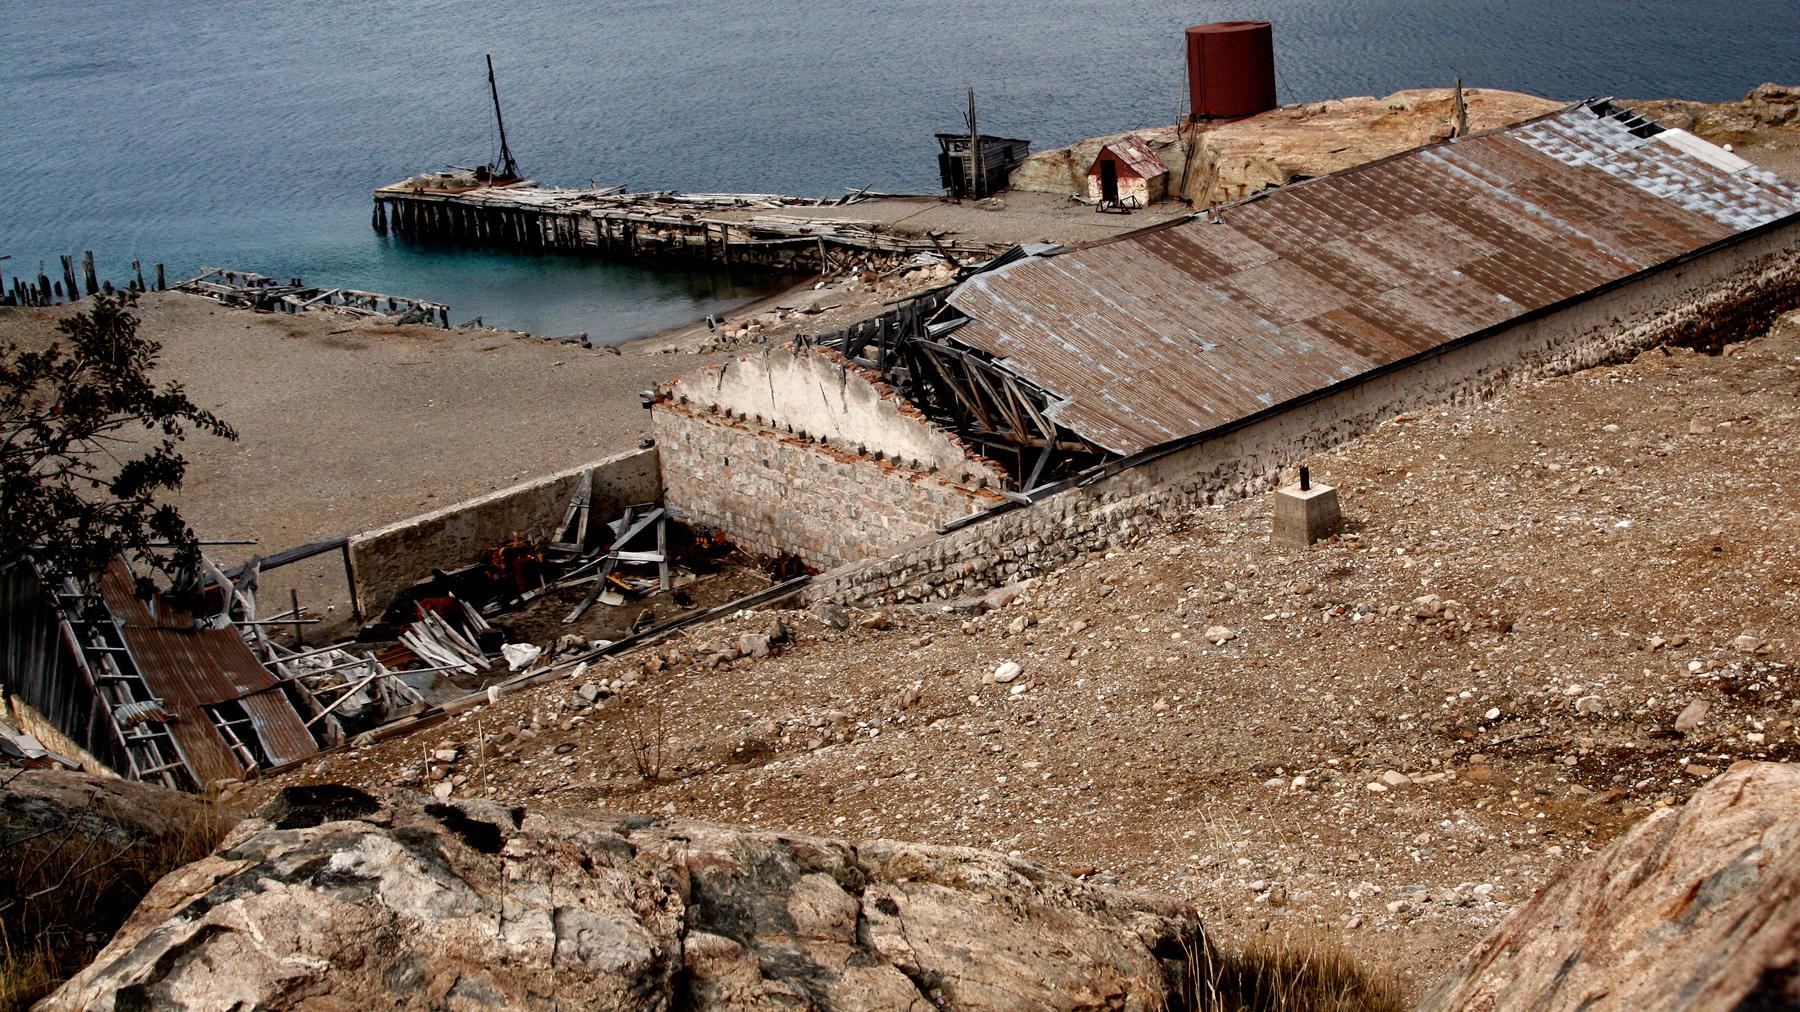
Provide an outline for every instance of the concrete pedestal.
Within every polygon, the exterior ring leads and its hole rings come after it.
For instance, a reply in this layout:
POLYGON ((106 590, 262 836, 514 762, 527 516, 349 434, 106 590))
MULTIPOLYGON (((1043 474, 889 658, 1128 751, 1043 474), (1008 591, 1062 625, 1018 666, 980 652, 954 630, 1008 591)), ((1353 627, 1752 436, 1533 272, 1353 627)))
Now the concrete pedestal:
POLYGON ((1337 493, 1334 487, 1313 483, 1309 489, 1302 490, 1297 483, 1276 491, 1272 540, 1274 544, 1303 548, 1314 542, 1338 534, 1342 528, 1342 520, 1337 493))

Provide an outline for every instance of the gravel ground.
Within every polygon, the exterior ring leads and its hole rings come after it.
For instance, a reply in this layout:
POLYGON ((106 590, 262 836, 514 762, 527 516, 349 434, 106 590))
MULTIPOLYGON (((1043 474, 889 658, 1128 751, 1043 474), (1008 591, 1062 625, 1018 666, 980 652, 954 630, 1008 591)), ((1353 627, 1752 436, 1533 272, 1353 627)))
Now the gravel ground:
POLYGON ((250 789, 316 780, 412 785, 539 804, 641 811, 815 832, 997 847, 1076 873, 1195 898, 1227 939, 1259 928, 1324 930, 1420 992, 1496 921, 1562 869, 1741 758, 1800 759, 1792 668, 1800 619, 1800 531, 1791 476, 1800 465, 1800 314, 1714 357, 1674 349, 1521 389, 1487 405, 1396 418, 1357 444, 1312 462, 1315 474, 1342 490, 1348 533, 1301 553, 1270 546, 1268 497, 1199 512, 1180 524, 1123 534, 1115 548, 1019 588, 1017 598, 994 610, 852 612, 841 630, 822 612, 753 613, 483 707, 422 733, 328 758, 250 789), (737 656, 760 633, 790 636, 765 657, 737 656), (640 776, 662 751, 660 778, 640 776))

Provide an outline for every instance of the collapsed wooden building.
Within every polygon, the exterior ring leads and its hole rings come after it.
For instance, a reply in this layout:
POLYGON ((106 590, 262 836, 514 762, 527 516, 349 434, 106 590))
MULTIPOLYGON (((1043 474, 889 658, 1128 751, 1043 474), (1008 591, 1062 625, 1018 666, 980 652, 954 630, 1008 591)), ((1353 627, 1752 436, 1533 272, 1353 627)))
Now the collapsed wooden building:
POLYGON ((1600 99, 1507 127, 1421 147, 1386 159, 1267 191, 1218 209, 1084 246, 1015 248, 963 278, 863 324, 684 375, 654 392, 654 426, 671 504, 764 552, 791 551, 824 568, 876 557, 995 509, 1007 509, 1156 460, 1159 479, 1237 491, 1406 407, 1489 393, 1515 375, 1600 361, 1663 341, 1741 325, 1794 302, 1800 189, 1689 133, 1665 128, 1600 99))
POLYGON ((268 630, 275 623, 299 628, 309 620, 292 610, 257 619, 254 611, 258 562, 226 574, 207 564, 208 586, 176 593, 156 588, 148 593, 125 560, 117 557, 96 579, 62 577, 28 559, 0 569, 0 708, 15 726, 88 769, 194 792, 223 781, 241 780, 304 760, 325 746, 342 744, 351 733, 431 703, 410 681, 422 672, 392 670, 373 654, 334 644, 315 648, 278 643, 268 630))

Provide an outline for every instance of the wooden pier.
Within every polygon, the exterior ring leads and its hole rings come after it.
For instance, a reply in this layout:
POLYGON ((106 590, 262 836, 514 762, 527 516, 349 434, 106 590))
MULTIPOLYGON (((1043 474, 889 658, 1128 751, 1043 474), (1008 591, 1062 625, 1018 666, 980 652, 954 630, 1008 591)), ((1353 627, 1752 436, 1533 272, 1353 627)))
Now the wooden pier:
POLYGON ((870 197, 865 190, 832 201, 759 194, 685 194, 670 192, 621 192, 621 188, 565 189, 543 187, 529 181, 490 186, 466 175, 446 174, 422 177, 374 190, 373 228, 380 234, 392 233, 411 239, 457 242, 510 248, 581 253, 624 259, 687 260, 831 274, 854 258, 902 259, 928 253, 954 260, 991 257, 1002 247, 886 231, 879 223, 805 214, 807 208, 842 207, 870 197))

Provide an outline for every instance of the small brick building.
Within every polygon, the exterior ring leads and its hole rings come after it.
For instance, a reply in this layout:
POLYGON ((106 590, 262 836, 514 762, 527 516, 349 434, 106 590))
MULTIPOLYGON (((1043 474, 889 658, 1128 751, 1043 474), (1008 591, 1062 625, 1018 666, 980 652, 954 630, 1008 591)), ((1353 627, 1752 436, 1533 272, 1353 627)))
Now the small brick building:
POLYGON ((1088 196, 1095 201, 1135 203, 1136 207, 1146 206, 1166 196, 1168 169, 1154 151, 1136 135, 1130 134, 1102 147, 1088 172, 1088 196))

